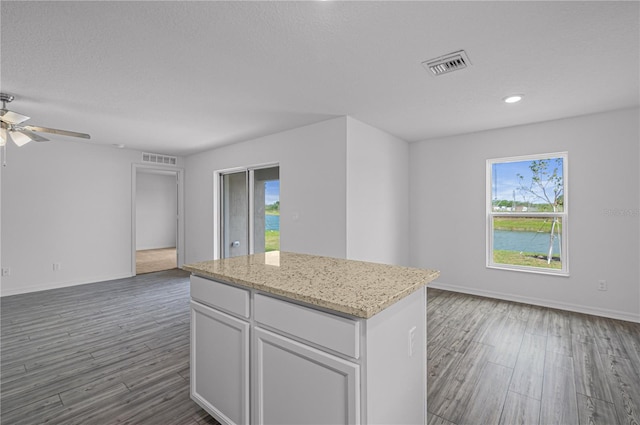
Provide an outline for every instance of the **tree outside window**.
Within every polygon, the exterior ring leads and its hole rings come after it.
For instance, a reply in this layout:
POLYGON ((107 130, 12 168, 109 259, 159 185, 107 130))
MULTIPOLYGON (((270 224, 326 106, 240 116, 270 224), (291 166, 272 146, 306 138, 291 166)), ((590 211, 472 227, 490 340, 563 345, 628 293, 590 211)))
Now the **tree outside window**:
POLYGON ((567 238, 568 217, 567 210, 567 152, 487 160, 487 267, 568 275, 567 238))

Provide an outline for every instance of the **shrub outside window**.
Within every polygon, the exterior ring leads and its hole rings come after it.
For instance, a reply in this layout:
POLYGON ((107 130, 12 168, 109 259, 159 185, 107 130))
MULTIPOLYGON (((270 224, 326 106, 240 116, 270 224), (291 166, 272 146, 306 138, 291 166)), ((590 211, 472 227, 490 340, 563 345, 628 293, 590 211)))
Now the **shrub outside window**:
POLYGON ((567 152, 554 153, 513 157, 487 160, 487 267, 568 276, 568 208, 567 179, 568 157, 567 152))

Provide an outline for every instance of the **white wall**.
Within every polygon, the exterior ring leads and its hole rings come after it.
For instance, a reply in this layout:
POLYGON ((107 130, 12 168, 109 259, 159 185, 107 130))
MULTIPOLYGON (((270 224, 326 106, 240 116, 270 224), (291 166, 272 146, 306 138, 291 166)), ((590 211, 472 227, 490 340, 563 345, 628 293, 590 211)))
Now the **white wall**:
POLYGON ((352 259, 392 264, 408 265, 409 257, 409 207, 409 147, 408 143, 375 128, 349 117, 347 121, 347 258, 352 259))
POLYGON ((187 262, 201 261, 218 257, 214 250, 214 215, 213 179, 214 171, 262 164, 279 163, 281 187, 281 250, 396 264, 408 264, 408 143, 349 117, 340 117, 319 123, 186 157, 187 229, 187 262))
POLYGON ((186 263, 214 259, 214 205, 213 188, 214 172, 237 167, 276 163, 280 164, 281 250, 338 257, 346 257, 346 116, 334 119, 189 156, 185 158, 186 170, 186 263))
POLYGON ((136 177, 136 250, 167 248, 176 247, 177 188, 175 175, 170 175, 139 171, 136 177))
POLYGON ((410 199, 411 263, 415 266, 439 269, 442 275, 434 286, 615 317, 640 321, 640 240, 639 109, 631 109, 425 141, 410 145, 410 199), (568 150, 569 160, 568 181, 570 218, 569 227, 569 256, 570 278, 491 269, 485 268, 485 159, 568 150), (606 279, 610 289, 606 292, 596 291, 598 279, 606 279))
POLYGON ((132 164, 141 160, 141 152, 85 143, 52 141, 47 143, 30 143, 20 148, 8 143, 8 166, 2 169, 2 267, 11 267, 11 275, 2 279, 1 296, 131 276, 132 241, 131 186, 132 164), (53 262, 62 264, 59 271, 53 271, 53 262))

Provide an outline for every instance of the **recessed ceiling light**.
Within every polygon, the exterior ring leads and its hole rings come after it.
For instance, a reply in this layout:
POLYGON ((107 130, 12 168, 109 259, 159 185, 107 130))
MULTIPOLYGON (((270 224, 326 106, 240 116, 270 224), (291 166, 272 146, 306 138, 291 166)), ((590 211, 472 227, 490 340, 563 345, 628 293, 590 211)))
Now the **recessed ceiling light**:
POLYGON ((504 98, 503 99, 504 102, 509 104, 516 103, 522 100, 522 99, 524 95, 519 94, 517 95, 511 95, 504 98))
POLYGON ((114 146, 116 148, 120 149, 124 149, 125 147, 125 145, 123 144, 112 144, 112 146, 114 146))

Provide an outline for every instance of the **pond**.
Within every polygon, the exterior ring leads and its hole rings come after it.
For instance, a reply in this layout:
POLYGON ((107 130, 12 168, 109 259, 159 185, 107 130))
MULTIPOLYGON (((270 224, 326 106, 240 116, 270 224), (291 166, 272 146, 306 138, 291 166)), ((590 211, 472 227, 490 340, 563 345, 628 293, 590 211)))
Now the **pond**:
MULTIPOLYGON (((523 252, 531 252, 547 254, 549 243, 549 234, 545 232, 534 232, 516 231, 494 230, 494 249, 499 250, 505 250, 523 252)), ((265 231, 280 231, 280 215, 265 215, 265 231)), ((554 248, 553 253, 557 255, 560 251, 560 239, 556 236, 554 240, 554 248)))
POLYGON ((272 215, 266 214, 265 217, 265 230, 267 231, 272 230, 279 231, 280 221, 280 216, 278 215, 272 215))
MULTIPOLYGON (((523 252, 529 252, 547 254, 549 246, 549 233, 499 230, 494 230, 494 239, 493 246, 494 250, 505 250, 523 252)), ((560 239, 557 235, 554 239, 554 245, 553 254, 556 255, 560 252, 560 239)))

